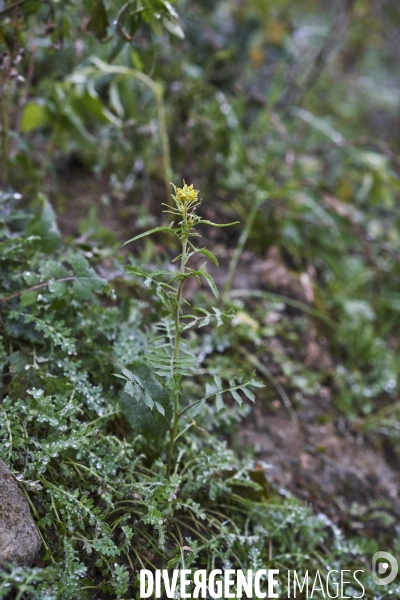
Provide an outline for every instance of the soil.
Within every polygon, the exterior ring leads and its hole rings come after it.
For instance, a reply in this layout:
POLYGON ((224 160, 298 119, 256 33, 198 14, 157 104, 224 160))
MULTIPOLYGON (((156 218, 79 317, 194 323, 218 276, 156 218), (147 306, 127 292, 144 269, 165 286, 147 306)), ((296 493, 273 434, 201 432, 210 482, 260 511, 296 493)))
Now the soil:
MULTIPOLYGON (((400 480, 399 472, 391 468, 372 442, 351 432, 341 432, 335 422, 319 423, 327 414, 320 408, 320 404, 311 401, 296 413, 297 418, 294 422, 282 407, 274 414, 264 408, 256 407, 250 423, 246 423, 239 433, 240 443, 253 446, 259 459, 273 467, 267 472, 269 480, 279 488, 289 491, 305 502, 311 504, 316 511, 322 511, 341 527, 358 534, 389 539, 395 534, 395 525, 400 516, 400 498, 398 492, 400 480)), ((331 402, 329 393, 324 402, 331 402)))

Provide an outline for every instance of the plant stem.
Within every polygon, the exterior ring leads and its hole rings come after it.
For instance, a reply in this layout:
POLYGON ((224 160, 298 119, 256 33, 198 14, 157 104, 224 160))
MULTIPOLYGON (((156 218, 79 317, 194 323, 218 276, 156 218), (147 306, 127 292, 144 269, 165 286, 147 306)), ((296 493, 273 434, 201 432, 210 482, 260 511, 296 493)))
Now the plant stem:
MULTIPOLYGON (((0 305, 20 296, 27 291, 35 291, 47 287, 52 281, 47 281, 43 283, 38 284, 26 289, 20 290, 0 299, 0 305)), ((69 276, 71 277, 60 278, 53 281, 54 283, 59 282, 75 281, 78 278, 75 276, 69 276)))
POLYGON ((245 226, 241 234, 232 258, 229 265, 228 273, 223 293, 223 297, 226 298, 226 295, 230 292, 232 284, 233 277, 247 241, 261 204, 266 199, 263 197, 259 197, 256 195, 253 201, 250 212, 249 212, 245 226))
MULTIPOLYGON (((170 437, 167 464, 167 477, 170 476, 172 464, 172 456, 177 435, 179 420, 179 389, 175 382, 174 391, 174 402, 172 423, 170 429, 170 437)), ((179 357, 180 335, 180 304, 182 293, 183 283, 184 279, 180 279, 178 286, 174 304, 175 339, 174 350, 172 358, 172 371, 175 362, 179 357)), ((182 249, 180 270, 180 274, 184 275, 187 258, 187 244, 188 238, 186 232, 181 239, 182 249)))

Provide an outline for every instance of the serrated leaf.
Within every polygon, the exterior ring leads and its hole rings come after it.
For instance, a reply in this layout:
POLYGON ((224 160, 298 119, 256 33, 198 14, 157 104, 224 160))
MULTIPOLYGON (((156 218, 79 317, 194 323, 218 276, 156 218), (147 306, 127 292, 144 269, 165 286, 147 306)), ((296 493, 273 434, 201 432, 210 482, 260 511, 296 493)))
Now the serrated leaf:
POLYGON ((89 277, 79 277, 74 281, 73 286, 73 290, 76 297, 83 300, 88 300, 93 292, 100 292, 106 283, 106 282, 94 275, 89 277))
POLYGON ((138 402, 141 400, 142 396, 142 388, 136 383, 134 383, 133 386, 133 396, 136 400, 138 402))
POLYGON ((214 295, 218 300, 219 297, 219 293, 215 283, 212 277, 207 271, 203 270, 201 270, 201 274, 206 280, 214 295))
POLYGON ((125 392, 131 396, 133 396, 133 385, 131 381, 127 381, 125 386, 124 389, 125 392))
POLYGON ((252 380, 249 385, 259 388, 264 388, 265 386, 266 385, 257 380, 252 380))
POLYGON ((217 394, 216 397, 216 408, 218 412, 224 408, 225 406, 223 399, 221 394, 217 394))
POLYGON ((216 375, 215 374, 213 378, 218 390, 219 391, 223 390, 222 389, 222 382, 220 377, 216 375))
POLYGON ((149 392, 146 388, 144 391, 144 400, 147 406, 152 410, 154 406, 154 401, 149 392))
POLYGON ((249 390, 246 386, 243 386, 241 389, 248 399, 252 401, 253 402, 255 402, 255 396, 253 392, 249 390))
POLYGON ((243 401, 236 389, 231 389, 230 392, 234 399, 238 404, 240 407, 243 403, 243 401))
POLYGON ((155 402, 155 406, 158 412, 162 414, 164 417, 165 415, 165 410, 163 406, 157 402, 155 402))
POLYGON ((223 325, 222 314, 218 309, 214 307, 213 310, 215 314, 215 316, 217 320, 217 327, 223 325))
POLYGON ((197 404, 197 405, 190 409, 190 415, 193 417, 200 413, 206 403, 206 400, 204 399, 197 404))
POLYGON ((201 319, 200 319, 198 323, 198 328, 200 328, 204 326, 207 326, 210 322, 210 317, 206 317, 201 319))
POLYGON ((210 397, 211 396, 215 393, 215 389, 214 386, 213 386, 208 383, 206 383, 205 390, 206 397, 210 397))
POLYGON ((84 257, 80 254, 74 254, 70 259, 71 264, 74 270, 77 275, 86 275, 86 273, 89 267, 89 263, 85 257, 84 257))
POLYGON ((125 368, 122 368, 121 370, 123 374, 128 380, 133 381, 135 380, 135 377, 133 373, 129 370, 125 368))

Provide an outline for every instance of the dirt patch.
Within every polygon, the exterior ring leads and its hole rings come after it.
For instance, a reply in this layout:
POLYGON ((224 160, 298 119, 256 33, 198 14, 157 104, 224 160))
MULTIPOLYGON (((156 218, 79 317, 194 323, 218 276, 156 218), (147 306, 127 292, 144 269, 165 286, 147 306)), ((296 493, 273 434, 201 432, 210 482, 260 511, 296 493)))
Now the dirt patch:
MULTIPOLYGON (((389 466, 384 457, 370 440, 350 432, 340 431, 337 423, 326 421, 326 411, 313 400, 309 400, 296 414, 297 419, 293 420, 282 406, 275 413, 264 406, 256 406, 252 415, 239 431, 239 444, 253 447, 258 458, 272 466, 267 475, 277 487, 289 491, 318 510, 322 511, 341 527, 361 534, 374 536, 378 533, 390 537, 395 534, 394 527, 400 516, 400 498, 399 494, 400 474, 389 466)), ((329 393, 322 403, 330 401, 329 393)))

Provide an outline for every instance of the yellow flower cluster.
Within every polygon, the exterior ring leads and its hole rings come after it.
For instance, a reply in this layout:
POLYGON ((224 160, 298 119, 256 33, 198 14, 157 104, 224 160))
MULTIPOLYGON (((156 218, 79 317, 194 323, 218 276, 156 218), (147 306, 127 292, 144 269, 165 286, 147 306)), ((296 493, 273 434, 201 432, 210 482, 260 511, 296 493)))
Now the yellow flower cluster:
POLYGON ((189 187, 185 182, 183 188, 176 188, 176 198, 178 202, 185 206, 199 203, 198 202, 198 197, 199 191, 194 188, 192 183, 189 187))

